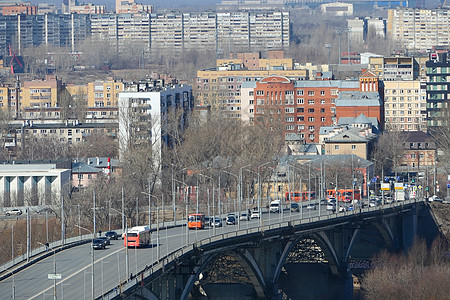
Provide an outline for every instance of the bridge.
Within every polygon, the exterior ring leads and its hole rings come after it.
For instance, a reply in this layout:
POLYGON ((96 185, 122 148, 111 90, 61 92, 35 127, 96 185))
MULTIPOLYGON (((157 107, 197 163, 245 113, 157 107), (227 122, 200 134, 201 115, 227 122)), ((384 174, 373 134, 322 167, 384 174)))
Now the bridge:
POLYGON ((394 251, 404 250, 411 246, 420 229, 433 227, 426 202, 409 200, 376 207, 366 207, 360 210, 334 213, 322 209, 308 210, 304 207, 298 212, 284 211, 278 214, 265 214, 261 220, 242 221, 239 226, 233 225, 203 230, 188 230, 185 225, 171 228, 166 226, 153 234, 153 240, 159 243, 143 249, 129 249, 127 255, 121 240, 115 242, 106 250, 94 251, 97 260, 91 261, 90 245, 86 244, 62 251, 2 280, 0 291, 3 295, 11 295, 13 290, 17 299, 50 299, 55 292, 60 299, 147 299, 203 299, 204 295, 215 296, 227 291, 227 295, 234 298, 257 299, 278 299, 283 295, 296 295, 300 290, 304 295, 324 299, 348 299, 352 292, 353 276, 362 272, 357 266, 370 260, 372 255, 383 249, 394 251), (62 275, 60 281, 47 280, 47 273, 53 273, 53 265, 57 266, 57 273, 62 275), (91 276, 92 265, 94 269, 95 281, 91 276), (132 272, 131 276, 124 272, 127 268, 132 272))

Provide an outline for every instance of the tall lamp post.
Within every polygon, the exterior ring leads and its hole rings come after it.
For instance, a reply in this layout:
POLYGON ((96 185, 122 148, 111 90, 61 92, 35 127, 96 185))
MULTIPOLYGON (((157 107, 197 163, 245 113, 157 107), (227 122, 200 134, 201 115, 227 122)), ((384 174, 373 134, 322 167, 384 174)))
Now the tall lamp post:
POLYGON ((94 277, 94 255, 93 240, 94 242, 95 235, 93 232, 86 228, 76 225, 75 226, 87 231, 92 234, 91 247, 91 276, 92 294, 92 300, 95 300, 95 294, 94 277))
MULTIPOLYGON (((213 196, 212 200, 213 212, 213 223, 211 224, 215 225, 215 214, 214 205, 215 199, 214 184, 214 180, 211 176, 205 175, 201 173, 197 173, 201 176, 203 176, 207 178, 211 179, 212 185, 212 190, 213 196)), ((213 226, 213 235, 217 234, 216 233, 216 226, 213 226)), ((208 198, 209 200, 209 197, 208 198)))
POLYGON ((125 263, 126 265, 126 277, 124 278, 128 278, 129 274, 129 267, 128 248, 128 235, 127 237, 128 231, 128 220, 126 215, 119 211, 111 207, 111 211, 112 210, 118 213, 122 214, 122 215, 125 219, 125 236, 124 234, 125 241, 125 245, 126 249, 125 253, 126 259, 125 263))
POLYGON ((239 212, 238 219, 239 219, 238 224, 238 230, 240 230, 240 225, 241 207, 242 197, 242 193, 243 187, 242 189, 243 173, 243 169, 248 167, 252 165, 253 164, 249 164, 244 166, 239 169, 239 200, 238 204, 239 208, 239 212))
POLYGON ((259 227, 261 231, 262 223, 262 217, 261 198, 261 192, 262 194, 261 181, 260 168, 271 163, 272 163, 272 161, 268 161, 268 162, 262 164, 257 167, 258 183, 258 204, 259 222, 259 227))
POLYGON ((141 192, 141 193, 146 195, 150 197, 156 198, 158 202, 156 201, 157 211, 157 243, 157 261, 159 261, 160 257, 160 247, 159 243, 160 239, 159 230, 160 225, 159 224, 159 210, 158 203, 159 202, 161 202, 160 198, 159 197, 152 194, 149 194, 145 192, 141 192))
MULTIPOLYGON (((227 171, 223 170, 224 173, 231 175, 235 177, 237 181, 238 186, 239 184, 239 179, 238 175, 232 173, 227 171)), ((239 188, 237 189, 237 193, 236 197, 238 197, 239 192, 239 188)), ((239 216, 236 217, 239 218, 239 216)))
MULTIPOLYGON (((53 280, 54 281, 53 296, 54 300, 58 299, 57 298, 56 289, 56 254, 54 246, 52 249, 53 251, 53 270, 55 277, 53 280)), ((36 242, 39 244, 47 248, 49 247, 45 244, 40 242, 36 242)))

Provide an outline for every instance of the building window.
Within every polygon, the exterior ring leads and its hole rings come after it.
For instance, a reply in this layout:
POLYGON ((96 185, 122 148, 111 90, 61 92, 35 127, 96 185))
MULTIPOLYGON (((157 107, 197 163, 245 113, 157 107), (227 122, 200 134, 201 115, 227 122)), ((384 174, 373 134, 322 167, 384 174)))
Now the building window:
POLYGON ((334 148, 335 150, 339 150, 339 145, 335 145, 334 148))
POLYGON ((299 96, 303 96, 304 95, 304 91, 302 90, 297 90, 297 95, 299 96))
POLYGON ((297 107, 297 113, 303 113, 304 112, 304 108, 303 107, 299 107, 298 109, 297 107))
POLYGON ((308 104, 313 105, 314 105, 314 100, 308 100, 308 104))
POLYGON ((351 146, 352 150, 356 150, 356 145, 353 145, 351 146))
POLYGON ((313 91, 308 91, 308 96, 314 96, 315 94, 315 92, 313 91))
POLYGON ((304 99, 302 98, 297 98, 297 104, 304 104, 304 99))
POLYGON ((314 109, 312 108, 310 109, 308 109, 308 113, 314 113, 314 109))
POLYGON ((325 122, 325 117, 321 117, 321 122, 325 122))
POLYGON ((321 99, 321 104, 325 104, 325 99, 321 99))
POLYGON ((315 118, 313 117, 309 117, 308 120, 310 122, 314 122, 315 120, 315 118))
POLYGON ((253 96, 254 95, 254 91, 249 91, 249 96, 253 96))

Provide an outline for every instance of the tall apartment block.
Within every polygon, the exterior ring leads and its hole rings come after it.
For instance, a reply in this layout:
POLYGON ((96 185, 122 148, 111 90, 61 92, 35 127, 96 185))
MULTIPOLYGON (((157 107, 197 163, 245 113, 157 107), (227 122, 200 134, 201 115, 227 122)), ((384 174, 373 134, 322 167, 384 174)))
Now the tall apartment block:
POLYGON ((449 93, 450 89, 450 62, 448 50, 437 50, 430 53, 430 60, 426 64, 427 81, 426 86, 427 105, 426 109, 427 115, 427 125, 430 127, 446 125, 448 126, 449 110, 449 101, 450 97, 449 93))
POLYGON ((391 129, 405 131, 426 131, 426 85, 425 81, 417 80, 397 80, 395 81, 384 81, 384 90, 385 114, 386 128, 391 129))
POLYGON ((59 14, 0 16, 0 53, 5 53, 11 44, 20 55, 20 49, 27 47, 46 45, 61 47, 70 47, 74 53, 76 46, 89 37, 95 40, 102 40, 106 42, 120 50, 125 46, 140 44, 143 50, 154 49, 165 49, 176 50, 201 48, 215 50, 219 53, 226 53, 237 50, 241 51, 275 49, 283 49, 289 46, 290 33, 289 26, 289 12, 271 12, 175 13, 150 14, 146 13, 130 14, 59 14))
POLYGON ((410 51, 424 51, 431 50, 435 46, 450 46, 450 9, 422 9, 406 8, 398 7, 400 8, 388 10, 388 34, 392 39, 400 42, 404 48, 410 51))

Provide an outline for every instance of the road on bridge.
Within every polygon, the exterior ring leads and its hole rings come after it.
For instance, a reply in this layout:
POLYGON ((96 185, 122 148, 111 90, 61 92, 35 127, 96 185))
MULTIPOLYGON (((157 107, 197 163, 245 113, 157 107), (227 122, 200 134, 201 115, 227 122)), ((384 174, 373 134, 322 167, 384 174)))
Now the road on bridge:
MULTIPOLYGON (((54 281, 48 278, 48 274, 54 273, 54 263, 56 263, 56 274, 61 274, 61 279, 56 281, 56 293, 58 299, 92 299, 91 270, 91 243, 67 249, 40 261, 0 282, 0 295, 11 295, 8 299, 13 299, 13 291, 15 291, 15 299, 52 299, 54 291, 54 281)), ((113 240, 106 250, 94 250, 94 285, 95 297, 98 297, 115 287, 120 288, 119 283, 129 278, 131 274, 126 274, 126 253, 123 240, 113 240)), ((211 228, 203 230, 186 230, 185 221, 182 227, 166 228, 161 228, 159 234, 159 253, 161 257, 183 247, 187 244, 187 238, 189 243, 216 235, 232 232, 238 229, 238 225, 229 225, 215 229, 211 228)), ((156 231, 152 233, 153 245, 143 248, 136 249, 128 248, 129 272, 135 274, 157 261, 156 231)), ((308 210, 304 207, 301 212, 292 212, 285 210, 281 213, 263 214, 262 221, 263 225, 275 224, 281 221, 297 220, 303 218, 315 217, 319 215, 319 210, 308 210)), ((249 221, 241 221, 240 230, 258 227, 260 222, 257 218, 249 221)), ((323 205, 320 210, 321 215, 330 214, 323 205)))

